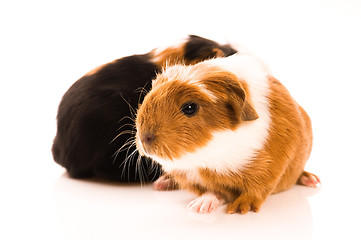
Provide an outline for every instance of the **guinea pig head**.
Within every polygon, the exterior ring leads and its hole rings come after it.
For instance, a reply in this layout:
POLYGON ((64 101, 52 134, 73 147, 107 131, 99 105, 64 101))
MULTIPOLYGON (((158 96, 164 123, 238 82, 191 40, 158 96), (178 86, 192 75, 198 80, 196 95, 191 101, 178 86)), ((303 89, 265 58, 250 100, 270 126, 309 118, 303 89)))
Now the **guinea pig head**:
POLYGON ((159 162, 166 161, 174 161, 178 158, 187 153, 191 153, 204 146, 212 139, 212 133, 219 131, 233 129, 237 128, 242 122, 256 120, 258 116, 251 104, 247 92, 247 86, 237 79, 236 75, 202 63, 191 66, 176 65, 168 68, 154 80, 152 89, 146 96, 137 113, 136 124, 137 131, 136 138, 137 147, 140 154, 148 156, 159 162))

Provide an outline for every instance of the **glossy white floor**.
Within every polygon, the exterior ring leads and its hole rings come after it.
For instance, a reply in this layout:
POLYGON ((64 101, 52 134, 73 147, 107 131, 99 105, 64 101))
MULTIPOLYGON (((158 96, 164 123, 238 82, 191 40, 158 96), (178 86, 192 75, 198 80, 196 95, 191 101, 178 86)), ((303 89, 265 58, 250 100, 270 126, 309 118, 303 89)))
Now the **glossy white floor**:
POLYGON ((331 237, 346 239, 361 239, 359 217, 361 213, 359 189, 361 160, 360 153, 360 102, 361 10, 359 0, 308 0, 288 1, 284 0, 228 1, 182 1, 172 4, 168 1, 151 1, 126 3, 102 1, 98 3, 68 1, 56 2, 36 1, 0 3, 1 37, 0 49, 1 81, 0 107, 1 111, 0 137, 1 181, 0 216, 1 224, 0 239, 230 239, 327 239, 331 237), (50 150, 55 131, 55 118, 58 104, 62 95, 75 80, 94 67, 119 57, 137 53, 144 53, 157 46, 172 43, 172 39, 188 34, 196 34, 217 40, 225 38, 245 45, 269 63, 275 76, 283 82, 297 100, 308 112, 312 118, 315 138, 313 152, 307 166, 308 170, 319 175, 322 182, 321 188, 317 189, 296 186, 288 191, 269 197, 259 213, 226 215, 221 208, 216 213, 204 216, 190 213, 185 206, 195 197, 185 191, 165 192, 154 192, 151 185, 128 185, 97 181, 81 181, 68 178, 64 170, 53 162, 50 150))

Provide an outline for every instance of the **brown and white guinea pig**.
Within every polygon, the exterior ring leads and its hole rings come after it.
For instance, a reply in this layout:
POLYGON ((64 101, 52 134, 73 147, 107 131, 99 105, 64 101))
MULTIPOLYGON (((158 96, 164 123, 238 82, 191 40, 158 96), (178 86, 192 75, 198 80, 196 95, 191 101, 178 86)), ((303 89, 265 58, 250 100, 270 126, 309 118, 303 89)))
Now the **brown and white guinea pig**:
POLYGON ((182 189, 187 189, 200 196, 187 206, 197 212, 210 213, 223 203, 227 203, 227 213, 245 213, 251 210, 257 212, 270 194, 286 190, 296 183, 314 187, 320 180, 314 175, 303 170, 311 151, 312 139, 311 121, 306 112, 300 107, 281 83, 271 75, 263 63, 253 56, 236 54, 229 57, 209 60, 191 66, 177 65, 167 68, 154 80, 152 89, 146 96, 138 111, 136 121, 137 131, 136 135, 137 147, 141 155, 150 157, 161 164, 166 173, 159 184, 169 185, 169 179, 182 189))
POLYGON ((226 57, 237 52, 229 45, 221 45, 214 41, 193 35, 176 45, 154 50, 146 54, 124 57, 103 65, 91 71, 74 83, 64 95, 59 106, 57 118, 57 132, 52 149, 54 160, 66 169, 71 177, 77 178, 98 177, 123 182, 143 182, 152 181, 158 178, 162 172, 160 167, 143 157, 139 159, 135 146, 131 145, 131 141, 134 136, 132 114, 132 109, 136 109, 144 97, 140 90, 149 91, 151 87, 151 82, 158 72, 168 64, 174 64, 180 62, 190 64, 214 57, 226 57))

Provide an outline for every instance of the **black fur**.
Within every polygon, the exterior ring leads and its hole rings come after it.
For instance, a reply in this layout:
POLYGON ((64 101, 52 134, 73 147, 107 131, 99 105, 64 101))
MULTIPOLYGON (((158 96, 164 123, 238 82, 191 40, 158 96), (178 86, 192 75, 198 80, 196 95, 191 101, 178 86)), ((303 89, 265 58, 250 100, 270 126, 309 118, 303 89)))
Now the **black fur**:
POLYGON ((184 58, 189 60, 204 59, 209 59, 215 57, 216 57, 217 52, 214 51, 214 49, 218 49, 219 50, 223 53, 224 57, 232 55, 236 53, 237 51, 227 44, 228 45, 221 45, 213 41, 194 35, 190 35, 189 37, 189 41, 187 43, 185 47, 185 51, 184 58))
MULTIPOLYGON (((132 131, 133 129, 130 125, 134 123, 128 118, 132 114, 128 102, 134 110, 138 107, 138 102, 142 101, 143 96, 138 90, 144 88, 148 92, 151 86, 150 81, 155 77, 158 67, 151 62, 148 55, 134 55, 117 60, 113 63, 108 64, 93 75, 85 76, 78 80, 64 95, 59 107, 58 118, 58 131, 52 148, 55 161, 66 168, 71 177, 80 178, 95 176, 112 180, 135 182, 140 181, 139 172, 135 172, 137 155, 125 163, 127 149, 116 156, 116 151, 134 135, 127 133, 119 136, 112 141, 121 131, 132 131)), ((151 168, 151 160, 142 159, 144 181, 150 181, 159 177, 160 167, 155 167, 153 171, 148 172, 151 168)), ((130 147, 128 154, 134 151, 136 147, 130 147)))
MULTIPOLYGON (((130 118, 135 119, 132 115, 144 98, 144 94, 140 94, 142 89, 149 91, 151 87, 151 81, 161 69, 151 61, 151 54, 124 57, 106 65, 94 74, 85 75, 72 85, 64 95, 58 109, 57 124, 57 132, 52 149, 54 160, 66 169, 71 177, 78 178, 96 177, 123 182, 148 182, 156 180, 162 173, 160 166, 148 159, 141 157, 137 163, 138 155, 135 146, 126 147, 123 151, 116 152, 134 136, 133 122, 130 118), (116 136, 125 131, 123 135, 116 136), (134 157, 129 155, 134 152, 134 157)), ((228 45, 220 45, 213 41, 192 35, 186 43, 184 51, 184 58, 190 60, 204 60, 215 56, 214 47, 222 50, 225 56, 231 55, 236 52, 228 45)))

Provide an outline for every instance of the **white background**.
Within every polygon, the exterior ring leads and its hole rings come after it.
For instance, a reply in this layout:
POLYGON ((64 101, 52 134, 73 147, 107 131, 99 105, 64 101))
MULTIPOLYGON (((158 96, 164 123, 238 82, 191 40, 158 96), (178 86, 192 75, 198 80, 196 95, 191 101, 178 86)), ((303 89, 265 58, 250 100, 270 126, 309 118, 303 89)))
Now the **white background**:
POLYGON ((329 239, 360 239, 360 158, 361 52, 361 9, 359 0, 316 0, 188 1, 89 1, 1 1, 0 6, 0 108, 1 114, 0 123, 0 194, 0 239, 329 239), (217 40, 229 40, 243 44, 269 63, 276 78, 280 79, 312 118, 315 138, 313 152, 306 169, 318 174, 322 182, 321 188, 313 189, 297 186, 288 191, 269 197, 259 213, 227 215, 221 209, 212 215, 202 216, 190 214, 185 205, 195 197, 185 191, 167 192, 153 192, 151 186, 113 184, 104 182, 74 180, 67 177, 62 168, 53 162, 50 150, 55 133, 57 107, 62 96, 72 83, 94 67, 123 56, 146 52, 158 46, 172 44, 174 40, 189 34, 195 34, 217 40))

